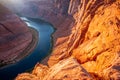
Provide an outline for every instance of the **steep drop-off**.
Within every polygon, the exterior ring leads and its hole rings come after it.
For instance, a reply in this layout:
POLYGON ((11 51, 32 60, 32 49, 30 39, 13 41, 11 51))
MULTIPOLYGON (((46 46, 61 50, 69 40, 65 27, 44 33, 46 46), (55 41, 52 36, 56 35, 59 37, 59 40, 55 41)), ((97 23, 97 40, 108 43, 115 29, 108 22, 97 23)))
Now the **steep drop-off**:
MULTIPOLYGON (((72 7, 77 4, 72 4, 72 2, 71 2, 71 5, 69 4, 70 3, 70 0, 51 0, 49 1, 49 0, 30 0, 30 1, 29 0, 24 2, 25 5, 27 6, 25 8, 20 9, 20 12, 18 12, 13 10, 15 12, 19 13, 20 15, 22 15, 22 16, 26 16, 26 17, 32 17, 32 18, 36 18, 36 17, 49 22, 52 23, 53 25, 57 29, 53 35, 53 42, 55 43, 53 44, 53 52, 51 53, 56 54, 57 53, 56 57, 57 56, 57 58, 54 58, 54 57, 52 58, 53 60, 52 60, 53 62, 50 62, 51 65, 52 65, 52 63, 54 64, 54 63, 57 63, 61 57, 58 54, 61 54, 62 51, 66 50, 66 49, 63 49, 64 48, 67 47, 66 42, 67 42, 68 38, 71 33, 71 29, 72 29, 74 22, 75 21, 72 16, 77 10, 74 10, 74 8, 76 8, 77 6, 73 8, 73 10, 70 10, 71 8, 69 8, 69 5, 72 7), (60 50, 58 51, 58 49, 61 49, 61 52, 59 52, 60 50), (70 15, 68 14, 68 10, 69 10, 70 15), (65 45, 63 43, 65 43, 65 45), (59 59, 57 59, 59 57, 59 59), (62 48, 62 49, 61 48, 62 48)), ((45 61, 43 61, 43 63, 46 63, 46 60, 45 61)), ((76 0, 75 3, 77 3, 78 4, 78 2, 76 0)), ((80 2, 79 0, 78 0, 80 2)), ((74 2, 74 1, 73 1, 74 2)))
POLYGON ((27 48, 32 41, 32 35, 29 29, 25 26, 28 26, 22 21, 20 19, 17 15, 13 13, 6 8, 1 5, 0 6, 0 66, 1 66, 12 63, 16 62, 17 59, 16 58, 21 55, 23 55, 24 50, 27 48))
MULTIPOLYGON (((64 17, 64 19, 61 23, 56 25, 57 31, 53 36, 54 38, 54 46, 53 51, 49 58, 48 63, 49 67, 41 65, 42 64, 37 64, 32 74, 27 73, 23 74, 21 74, 15 79, 18 80, 28 79, 32 80, 29 78, 32 77, 36 79, 37 80, 52 80, 56 79, 63 80, 81 80, 85 79, 92 80, 119 80, 120 78, 120 27, 120 0, 71 0, 67 1, 69 2, 63 2, 66 1, 64 0, 52 0, 56 2, 54 4, 58 7, 53 6, 57 9, 59 6, 66 4, 65 5, 69 3, 69 7, 67 9, 67 15, 61 14, 64 16, 70 17, 68 15, 70 15, 74 17, 75 21, 71 20, 68 18, 64 17), (71 23, 67 22, 67 18, 69 21, 73 21, 71 23), (63 28, 62 24, 63 25, 65 26, 63 28), (61 36, 59 35, 64 34, 61 36), (68 24, 70 25, 65 25, 68 24)), ((50 18, 50 21, 55 19, 51 17, 53 16, 49 16, 48 21, 50 18)), ((42 16, 40 17, 42 17, 46 20, 47 20, 46 15, 42 16)), ((58 18, 54 18, 57 19, 62 20, 60 15, 58 18)), ((60 21, 56 21, 52 22, 54 24, 60 21)), ((65 7, 60 7, 61 8, 57 10, 60 10, 64 8, 65 7)), ((62 14, 58 11, 58 13, 62 14)))

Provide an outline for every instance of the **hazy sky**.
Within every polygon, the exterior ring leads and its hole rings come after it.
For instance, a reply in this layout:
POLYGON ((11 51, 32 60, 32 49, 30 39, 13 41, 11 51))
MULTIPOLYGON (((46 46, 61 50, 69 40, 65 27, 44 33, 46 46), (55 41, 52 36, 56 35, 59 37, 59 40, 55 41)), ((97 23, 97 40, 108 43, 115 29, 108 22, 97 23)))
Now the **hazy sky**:
POLYGON ((30 6, 26 4, 26 2, 33 1, 46 1, 44 0, 0 0, 0 3, 7 7, 8 8, 13 11, 18 11, 18 12, 24 8, 28 7, 30 6))
POLYGON ((25 6, 24 2, 31 1, 46 1, 44 0, 0 0, 0 4, 1 3, 8 7, 14 7, 12 6, 16 7, 20 7, 25 6))
POLYGON ((23 4, 24 2, 24 0, 0 0, 0 3, 11 5, 9 4, 23 4))
POLYGON ((13 10, 17 10, 18 11, 22 8, 26 6, 24 3, 24 1, 27 1, 25 0, 0 0, 0 3, 7 7, 8 8, 13 11, 13 10))

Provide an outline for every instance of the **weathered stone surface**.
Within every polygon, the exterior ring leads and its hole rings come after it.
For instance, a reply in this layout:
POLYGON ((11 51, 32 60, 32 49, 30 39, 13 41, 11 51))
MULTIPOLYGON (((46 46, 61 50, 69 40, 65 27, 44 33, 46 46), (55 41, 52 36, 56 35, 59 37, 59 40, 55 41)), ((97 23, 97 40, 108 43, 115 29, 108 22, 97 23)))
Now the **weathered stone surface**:
POLYGON ((91 80, 92 78, 82 66, 80 66, 80 65, 77 61, 77 60, 71 57, 71 58, 66 59, 59 62, 53 66, 48 70, 49 73, 45 76, 43 80, 52 80, 57 79, 60 80, 58 79, 65 80, 82 80, 86 79, 87 80, 91 80))
POLYGON ((70 0, 68 12, 68 14, 73 15, 78 11, 78 6, 80 6, 80 0, 70 0))
POLYGON ((46 66, 38 63, 38 65, 37 63, 33 71, 32 70, 32 74, 37 76, 39 79, 39 80, 43 80, 43 79, 49 71, 47 70, 50 69, 46 66))
MULTIPOLYGON (((51 66, 61 60, 62 56, 62 51, 66 49, 63 48, 67 47, 67 44, 66 43, 70 34, 71 34, 71 28, 73 27, 74 21, 73 17, 68 14, 68 9, 70 9, 69 6, 70 0, 38 0, 40 1, 34 0, 30 0, 32 1, 25 1, 25 3, 28 7, 21 10, 21 12, 19 12, 21 15, 29 17, 36 17, 44 20, 49 22, 53 24, 53 25, 56 29, 55 33, 53 35, 53 43, 54 41, 53 48, 54 46, 52 54, 53 54, 55 55, 51 55, 51 57, 48 63, 50 64, 48 65, 52 65, 51 66), (61 48, 61 52, 60 50, 61 48), (64 43, 66 44, 63 44, 64 43)), ((68 57, 68 55, 64 55, 67 57, 68 57)))
MULTIPOLYGON (((40 80, 92 80, 92 78, 82 66, 80 66, 80 64, 75 60, 77 59, 75 59, 71 57, 71 58, 66 59, 59 62, 50 68, 48 69, 47 67, 40 64, 37 64, 35 68, 34 69, 33 73, 28 75, 24 74, 26 73, 19 75, 18 76, 16 79, 17 80, 22 80, 26 79, 31 76, 34 75, 32 76, 36 75, 35 78, 38 77, 39 79, 40 80), (25 78, 24 78, 20 76, 25 76, 25 78)), ((34 78, 29 79, 31 80, 34 78)))
POLYGON ((14 80, 41 80, 36 76, 28 73, 24 73, 21 75, 22 74, 18 75, 18 77, 14 80))
MULTIPOLYGON (((61 21, 61 22, 64 27, 60 27, 56 20, 55 24, 56 23, 57 25, 56 29, 58 29, 54 35, 53 34, 54 40, 54 48, 52 53, 48 61, 48 64, 50 68, 48 69, 48 73, 44 76, 43 80, 49 78, 48 80, 51 79, 64 79, 68 78, 68 80, 70 80, 70 76, 73 80, 76 78, 81 79, 82 74, 78 76, 74 74, 76 73, 76 71, 78 75, 81 71, 79 71, 81 68, 86 70, 87 74, 92 76, 93 80, 119 80, 120 78, 120 51, 120 24, 120 0, 80 0, 82 1, 76 0, 70 0, 69 6, 68 10, 69 14, 73 16, 75 20, 76 21, 71 23, 67 23, 66 20, 61 21), (72 67, 72 65, 77 65, 75 64, 79 65, 79 67, 64 71, 64 67, 66 70, 66 66, 68 67, 72 67), (72 59, 68 57, 73 56, 77 59, 78 63, 72 59), (63 74, 65 74, 69 77, 63 77, 66 75, 63 74), (77 10, 73 10, 76 8, 77 6, 77 10), (68 30, 69 34, 66 34, 68 30), (65 24, 70 24, 66 26, 65 25, 65 24), (68 64, 69 62, 73 64, 68 64), (60 36, 63 35, 65 36, 60 36)), ((54 18, 50 17, 49 18, 54 20, 54 18)), ((65 17, 64 17, 63 19, 69 19, 65 17)), ((47 18, 45 17, 41 16, 45 19, 47 18)), ((60 15, 60 20, 62 20, 60 15)), ((58 22, 59 24, 59 19, 58 22)))
MULTIPOLYGON (((76 45, 71 45, 74 47, 70 50, 72 50, 72 55, 76 57, 76 58, 88 72, 96 74, 103 79, 106 78, 107 74, 104 75, 104 77, 103 78, 104 71, 104 70, 108 70, 109 73, 109 69, 106 68, 110 68, 115 62, 116 58, 120 57, 119 56, 120 48, 120 33, 119 35, 120 29, 119 30, 120 24, 120 8, 118 8, 119 4, 119 0, 118 2, 114 2, 110 4, 102 5, 102 2, 100 7, 96 5, 93 7, 99 7, 94 11, 94 15, 93 12, 85 17, 83 21, 82 19, 82 24, 81 22, 77 23, 78 27, 77 32, 78 30, 77 37, 78 35, 81 37, 77 38, 76 37, 76 42, 73 43, 76 45), (112 11, 113 10, 115 11, 112 11), (92 68, 89 68, 90 67, 92 68)), ((114 80, 118 79, 117 76, 119 76, 119 68, 114 69, 117 70, 118 70, 117 74, 116 79, 114 80)), ((111 79, 113 78, 109 77, 105 80, 111 79)), ((116 66, 120 67, 119 65, 116 66)), ((84 13, 83 16, 85 15, 84 13)), ((91 4, 90 6, 92 6, 91 4)))
POLYGON ((26 27, 27 25, 16 16, 18 15, 15 15, 15 14, 11 12, 6 8, 1 5, 0 6, 0 65, 6 64, 12 61, 14 61, 14 60, 17 56, 23 52, 23 51, 29 44, 32 40, 32 35, 27 27, 26 27))

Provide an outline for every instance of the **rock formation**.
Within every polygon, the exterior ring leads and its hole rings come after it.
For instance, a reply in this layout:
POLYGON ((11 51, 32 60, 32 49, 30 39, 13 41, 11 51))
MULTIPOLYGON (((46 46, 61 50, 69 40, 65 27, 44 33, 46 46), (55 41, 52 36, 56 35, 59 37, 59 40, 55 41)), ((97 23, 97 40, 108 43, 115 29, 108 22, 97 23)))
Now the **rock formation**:
POLYGON ((27 26, 23 21, 22 22, 18 16, 11 12, 6 8, 1 5, 0 6, 0 66, 7 65, 5 64, 13 63, 15 62, 15 58, 22 54, 22 53, 31 42, 32 40, 32 35, 30 31, 26 26, 27 26))
POLYGON ((39 64, 36 65, 32 73, 32 74, 27 73, 21 74, 15 79, 18 80, 23 80, 23 79, 27 80, 29 76, 29 79, 29 80, 31 80, 33 79, 32 78, 31 79, 30 79, 31 75, 32 76, 37 76, 38 79, 36 79, 36 77, 33 78, 34 79, 37 80, 79 80, 77 79, 82 80, 92 80, 92 78, 86 70, 84 69, 83 68, 74 58, 70 57, 70 58, 63 60, 59 62, 50 68, 48 70, 47 66, 46 66, 39 64))
POLYGON ((59 42, 62 41, 61 43, 62 43, 67 39, 70 34, 71 30, 71 27, 72 27, 71 24, 73 21, 74 23, 74 20, 72 16, 68 15, 67 10, 68 12, 69 4, 70 0, 38 0, 40 1, 34 0, 30 0, 32 1, 27 1, 26 0, 25 5, 28 6, 20 10, 22 11, 17 13, 19 13, 19 14, 23 16, 36 18, 36 17, 46 21, 52 23, 55 28, 57 29, 54 35, 53 39, 55 43, 54 46, 56 46, 60 44, 59 42), (60 41, 56 41, 57 38, 58 40, 58 37, 60 41), (68 25, 69 26, 71 26, 69 29, 68 25), (60 39, 61 38, 63 39, 60 39))
MULTIPOLYGON (((120 40, 119 42, 120 36, 120 0, 68 0, 68 3, 63 0, 52 0, 55 1, 54 5, 57 5, 58 13, 55 15, 49 14, 52 16, 47 17, 47 15, 42 16, 41 13, 39 15, 46 20, 48 19, 49 22, 51 22, 56 25, 57 30, 55 34, 53 35, 54 39, 54 46, 53 51, 48 61, 49 68, 46 67, 46 69, 40 66, 36 67, 35 67, 34 71, 36 71, 36 69, 38 69, 35 75, 34 73, 28 75, 33 75, 37 77, 40 80, 52 80, 56 79, 67 80, 80 80, 84 79, 101 80, 120 80, 120 40), (64 8, 59 6, 62 6, 67 4, 69 3, 69 8, 67 8, 68 13, 64 15, 64 14, 61 13, 61 10, 65 11, 64 10, 58 8, 64 8), (40 74, 44 72, 45 70, 45 75, 39 76, 36 74, 40 74), (68 20, 71 19, 69 15, 74 16, 72 17, 76 20, 68 20), (60 19, 61 22, 61 24, 58 24, 60 19), (56 19, 59 19, 58 21, 53 21, 56 19), (63 20, 60 18, 64 16, 63 20), (63 4, 62 1, 65 2, 63 4), (58 15, 60 16, 56 17, 57 16, 58 15), (43 77, 42 78, 42 79, 39 78, 43 77), (54 18, 52 17, 55 16, 54 18), (82 75, 82 79, 81 78, 82 75)), ((16 79, 16 80, 20 80, 24 79, 24 78, 20 76, 24 76, 24 74, 20 74, 16 79)), ((28 76, 25 75, 27 78, 28 76)), ((49 10, 48 13, 50 12, 49 10)))

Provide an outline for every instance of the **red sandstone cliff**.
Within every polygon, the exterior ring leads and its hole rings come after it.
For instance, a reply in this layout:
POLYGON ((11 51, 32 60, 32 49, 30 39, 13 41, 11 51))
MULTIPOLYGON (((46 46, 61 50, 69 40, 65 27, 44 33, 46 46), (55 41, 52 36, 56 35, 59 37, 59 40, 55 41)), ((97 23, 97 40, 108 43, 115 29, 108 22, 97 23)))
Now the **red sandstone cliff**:
MULTIPOLYGON (((55 40, 54 41, 54 48, 52 53, 48 61, 48 63, 49 67, 39 64, 37 64, 32 74, 27 73, 23 74, 20 74, 16 79, 16 80, 20 80, 27 79, 31 80, 31 76, 33 79, 40 80, 82 80, 86 79, 91 80, 120 80, 120 40, 120 11, 120 0, 74 0, 70 0, 69 4, 69 8, 67 9, 68 13, 74 17, 75 21, 67 23, 65 19, 70 19, 65 17, 61 24, 56 25, 57 29, 58 29, 56 33, 53 36, 55 40), (68 24, 69 23, 69 24, 69 26, 62 24, 68 24), (65 27, 60 27, 60 25, 62 25, 65 27), (69 34, 66 33, 68 30, 69 34), (67 31, 65 31, 66 29, 67 27, 67 31)), ((59 4, 61 3, 65 1, 66 0, 55 0, 55 5, 59 6, 65 4, 59 4)), ((50 18, 50 22, 53 19, 52 16, 49 16, 48 21, 50 18)), ((42 17, 46 20, 48 19, 44 16, 40 16, 42 17)), ((61 16, 57 17, 62 21, 61 16)), ((52 22, 53 24, 58 22, 56 21, 57 22, 52 22)), ((70 16, 64 15, 68 17, 70 16)), ((60 13, 61 15, 60 11, 58 14, 60 13)))
POLYGON ((1 66, 12 62, 16 60, 14 59, 19 56, 31 42, 32 40, 32 34, 31 34, 29 29, 25 26, 28 26, 22 21, 17 16, 11 12, 6 8, 1 5, 0 6, 0 64, 1 66))

